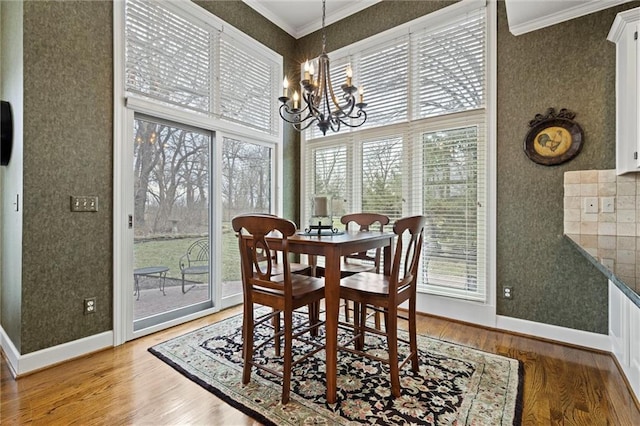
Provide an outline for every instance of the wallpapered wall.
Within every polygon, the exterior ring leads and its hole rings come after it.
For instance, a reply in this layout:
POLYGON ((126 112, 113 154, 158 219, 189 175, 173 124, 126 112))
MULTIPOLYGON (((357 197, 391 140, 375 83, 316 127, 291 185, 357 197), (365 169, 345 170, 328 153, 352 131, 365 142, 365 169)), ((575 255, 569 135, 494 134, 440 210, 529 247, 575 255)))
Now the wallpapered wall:
MULTIPOLYGON (((113 174, 112 125, 113 97, 112 2, 71 2, 25 2, 24 13, 24 245, 21 318, 2 319, 22 326, 6 328, 19 331, 21 336, 10 336, 23 354, 112 329, 112 186, 113 174), (89 214, 69 213, 70 194, 99 195, 101 212, 89 214), (83 316, 77 302, 91 295, 101 301, 96 315, 83 316)), ((568 170, 613 168, 614 164, 614 46, 605 40, 616 12, 639 5, 635 2, 517 37, 509 34, 503 2, 499 3, 498 209, 498 286, 509 285, 515 289, 513 301, 498 300, 498 314, 605 334, 608 321, 605 278, 562 238, 562 175, 568 170), (530 162, 521 150, 529 119, 549 106, 572 109, 585 132, 585 144, 581 155, 563 166, 546 167, 530 162)), ((197 2, 232 25, 251 35, 285 56, 285 71, 290 75, 305 52, 316 53, 319 34, 313 34, 297 42, 239 1, 213 2, 197 2)), ((328 27, 328 49, 334 49, 421 16, 442 6, 444 2, 384 1, 357 15, 328 27)), ((299 170, 297 135, 287 128, 285 136, 285 216, 298 220, 299 170)))
POLYGON ((508 32, 504 6, 500 5, 498 52, 498 214, 497 276, 499 288, 506 285, 514 286, 514 300, 498 299, 498 314, 551 324, 607 334, 608 308, 606 279, 563 237, 563 176, 565 171, 591 169, 610 169, 615 167, 615 45, 605 40, 617 12, 639 6, 640 1, 627 4, 516 37, 508 32), (583 127, 585 139, 582 151, 576 158, 562 165, 549 167, 531 162, 522 151, 522 143, 527 130, 527 123, 538 113, 544 113, 547 107, 566 108, 576 113, 575 120, 583 127))
MULTIPOLYGON (((21 315, 3 315, 2 324, 19 351, 24 354, 113 329, 112 222, 113 160, 113 2, 66 1, 62 2, 24 2, 24 186, 22 283, 16 297, 2 298, 3 308, 15 302, 22 305, 21 315), (98 195, 100 208, 98 213, 71 213, 69 195, 98 195), (86 297, 97 297, 97 313, 88 317, 82 314, 82 300, 86 297)), ((293 51, 295 40, 240 1, 200 2, 203 6, 232 25, 248 33, 284 56, 293 51)), ((285 136, 285 184, 284 215, 293 218, 299 217, 296 204, 299 149, 294 132, 287 128, 285 136)), ((17 286, 21 283, 11 282, 2 286, 17 286)), ((4 308, 2 312, 17 312, 4 308)))

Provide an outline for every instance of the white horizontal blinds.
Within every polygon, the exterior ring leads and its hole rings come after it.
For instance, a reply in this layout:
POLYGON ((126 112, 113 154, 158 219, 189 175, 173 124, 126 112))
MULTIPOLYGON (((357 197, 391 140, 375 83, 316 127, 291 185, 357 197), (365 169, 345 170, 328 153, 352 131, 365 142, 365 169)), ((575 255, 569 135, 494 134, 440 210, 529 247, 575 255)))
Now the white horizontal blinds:
POLYGON ((403 165, 403 138, 400 135, 365 141, 362 144, 362 183, 362 201, 361 212, 374 212, 386 215, 391 219, 391 224, 397 219, 403 216, 403 197, 402 193, 403 185, 402 169, 403 165))
MULTIPOLYGON (((348 161, 347 148, 344 144, 336 146, 325 147, 312 150, 312 165, 313 175, 311 180, 312 186, 309 196, 322 195, 330 196, 332 200, 331 207, 331 212, 335 219, 339 221, 339 217, 343 215, 345 211, 344 201, 347 199, 348 169, 347 162, 348 161)), ((310 206, 307 217, 311 216, 310 206)))
POLYGON ((220 75, 219 79, 220 89, 220 114, 222 119, 238 123, 273 134, 277 133, 276 112, 278 99, 271 89, 279 84, 280 79, 278 64, 264 57, 242 45, 223 33, 220 40, 220 75))
POLYGON ((189 112, 204 114, 204 119, 221 120, 233 125, 240 125, 270 136, 277 136, 279 132, 278 102, 281 80, 281 57, 274 52, 190 2, 172 2, 152 0, 126 0, 125 34, 126 44, 126 84, 127 96, 137 96, 189 112))
POLYGON ((423 30, 412 35, 414 58, 413 64, 414 94, 416 100, 414 119, 481 108, 485 106, 486 68, 486 44, 485 40, 486 26, 485 8, 469 13, 457 20, 432 30, 423 30))
POLYGON ((163 7, 162 3, 130 0, 126 4, 126 91, 163 103, 199 112, 208 113, 211 107, 212 90, 210 71, 212 66, 211 49, 213 29, 204 28, 179 16, 163 7))
POLYGON ((368 117, 362 128, 367 128, 392 124, 406 121, 408 117, 409 71, 409 36, 403 36, 364 52, 359 56, 354 72, 354 83, 364 88, 364 101, 367 105, 366 110, 368 117))
MULTIPOLYGON (((346 176, 344 192, 348 201, 347 213, 362 211, 376 211, 391 216, 392 222, 400 217, 421 214, 428 217, 418 291, 477 301, 486 301, 486 269, 487 141, 486 135, 487 51, 486 8, 478 2, 463 1, 447 8, 446 14, 430 15, 394 33, 388 32, 347 48, 351 55, 344 54, 340 58, 349 58, 354 73, 353 84, 364 87, 364 100, 367 104, 368 122, 346 133, 309 138, 310 131, 305 133, 305 168, 316 172, 314 161, 327 161, 317 155, 331 145, 345 145, 346 176)), ((305 197, 310 197, 316 189, 317 176, 306 175, 305 197)), ((332 56, 332 67, 339 66, 332 56)))
POLYGON ((483 252, 480 257, 484 259, 484 210, 477 208, 484 203, 483 179, 484 173, 484 155, 479 154, 484 144, 482 140, 484 136, 481 127, 475 125, 424 133, 421 135, 422 161, 423 214, 428 217, 428 224, 426 229, 423 256, 423 273, 420 285, 422 289, 433 293, 450 295, 479 300, 485 300, 484 262, 480 261, 478 253, 483 252))

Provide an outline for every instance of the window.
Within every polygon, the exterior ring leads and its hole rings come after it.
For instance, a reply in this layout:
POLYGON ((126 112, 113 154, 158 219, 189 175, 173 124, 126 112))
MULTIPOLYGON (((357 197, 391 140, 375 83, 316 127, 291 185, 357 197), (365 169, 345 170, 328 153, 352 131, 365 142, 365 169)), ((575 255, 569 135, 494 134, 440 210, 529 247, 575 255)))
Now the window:
POLYGON ((127 0, 126 5, 125 37, 126 41, 125 81, 128 97, 137 97, 204 116, 248 127, 273 136, 279 135, 278 104, 279 88, 282 72, 282 61, 281 57, 219 20, 190 3, 157 1, 127 0), (242 78, 238 78, 238 70, 242 70, 242 78))
POLYGON ((165 276, 167 282, 183 281, 178 264, 193 240, 207 239, 210 249, 209 274, 190 276, 180 306, 167 306, 166 312, 133 314, 134 326, 126 331, 128 340, 134 334, 141 335, 178 319, 242 302, 236 238, 230 225, 231 217, 244 212, 277 212, 281 202, 277 193, 281 154, 281 124, 277 108, 282 72, 282 57, 189 1, 127 0, 114 9, 116 49, 115 81, 116 125, 123 128, 116 130, 116 167, 123 172, 116 174, 117 195, 113 208, 131 218, 135 233, 132 239, 127 223, 118 227, 122 245, 138 244, 134 259, 129 259, 125 249, 116 261, 124 271, 117 285, 123 289, 121 303, 126 308, 130 302, 131 270, 155 264, 171 265, 165 276))
POLYGON ((320 188, 341 199, 343 210, 334 210, 335 221, 342 214, 361 211, 373 211, 388 215, 392 221, 404 216, 423 214, 428 217, 418 291, 482 302, 486 302, 487 201, 488 104, 488 27, 487 9, 484 1, 466 0, 403 26, 331 53, 332 69, 351 63, 356 84, 365 86, 368 120, 365 125, 325 136, 311 128, 303 134, 303 152, 305 164, 303 213, 310 213, 309 197, 320 188))

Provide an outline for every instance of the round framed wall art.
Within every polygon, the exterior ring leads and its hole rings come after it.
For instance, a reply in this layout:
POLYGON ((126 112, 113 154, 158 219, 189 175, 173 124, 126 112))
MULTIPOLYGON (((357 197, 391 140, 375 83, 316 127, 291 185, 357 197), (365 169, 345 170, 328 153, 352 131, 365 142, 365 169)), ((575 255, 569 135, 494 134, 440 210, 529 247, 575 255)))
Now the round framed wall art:
POLYGON ((553 108, 549 108, 545 115, 537 114, 534 119, 530 121, 529 125, 530 129, 525 137, 524 146, 524 150, 526 154, 532 161, 544 165, 557 165, 568 161, 576 157, 582 148, 584 136, 582 128, 574 121, 575 113, 563 108, 557 114, 553 108))

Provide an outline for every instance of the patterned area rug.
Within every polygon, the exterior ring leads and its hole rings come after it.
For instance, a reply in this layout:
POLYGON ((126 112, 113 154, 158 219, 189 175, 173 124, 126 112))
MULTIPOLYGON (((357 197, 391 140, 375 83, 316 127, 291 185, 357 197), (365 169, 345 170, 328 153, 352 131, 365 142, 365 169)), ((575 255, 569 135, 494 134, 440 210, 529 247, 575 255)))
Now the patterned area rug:
MULTIPOLYGON (((267 425, 424 425, 428 424, 483 425, 505 425, 520 424, 522 371, 517 360, 484 352, 424 336, 418 336, 420 359, 420 373, 414 374, 407 365, 401 372, 402 397, 396 399, 390 394, 389 371, 386 365, 341 351, 338 355, 338 401, 334 404, 327 404, 325 399, 324 350, 293 368, 291 402, 283 406, 280 402, 281 388, 278 378, 254 368, 251 381, 246 387, 241 384, 242 315, 238 315, 152 347, 149 351, 184 375, 248 415, 267 425)), ((273 345, 267 344, 257 356, 264 362, 280 367, 282 362, 274 356, 273 345)), ((376 353, 385 353, 386 342, 375 335, 366 341, 367 348, 376 353)), ((308 347, 294 344, 295 354, 304 354, 308 347)), ((256 335, 269 336, 270 330, 257 328, 256 335)))

